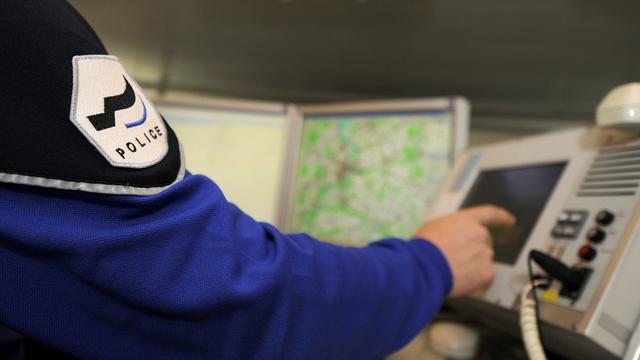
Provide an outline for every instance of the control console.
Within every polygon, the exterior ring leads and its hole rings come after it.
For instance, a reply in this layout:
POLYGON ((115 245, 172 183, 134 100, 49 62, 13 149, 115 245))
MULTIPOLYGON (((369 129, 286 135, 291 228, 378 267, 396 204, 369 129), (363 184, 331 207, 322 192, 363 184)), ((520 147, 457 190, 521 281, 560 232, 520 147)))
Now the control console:
POLYGON ((598 128, 581 128, 472 149, 458 159, 451 176, 436 202, 430 215, 435 217, 462 208, 488 203, 504 207, 516 215, 518 221, 514 229, 493 229, 496 277, 489 288, 473 296, 472 300, 515 313, 519 307, 519 294, 533 275, 545 276, 545 269, 530 262, 531 255, 536 253, 562 264, 564 273, 538 292, 540 303, 540 316, 543 321, 554 326, 611 356, 622 356, 640 319, 640 289, 637 278, 640 274, 640 240, 639 236, 640 212, 640 143, 635 132, 598 128), (530 264, 535 274, 528 273, 530 264))

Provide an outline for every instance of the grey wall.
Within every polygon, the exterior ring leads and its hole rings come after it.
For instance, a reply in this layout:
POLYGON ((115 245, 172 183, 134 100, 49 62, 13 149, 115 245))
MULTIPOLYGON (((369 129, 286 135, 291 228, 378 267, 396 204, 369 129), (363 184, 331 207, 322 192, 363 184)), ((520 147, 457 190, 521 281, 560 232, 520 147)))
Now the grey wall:
POLYGON ((363 98, 421 96, 459 94, 470 98, 474 110, 473 122, 476 127, 497 122, 534 121, 551 128, 565 121, 590 122, 597 102, 612 86, 640 79, 640 1, 564 0, 358 0, 135 0, 72 0, 73 4, 87 17, 104 39, 111 52, 119 56, 143 85, 160 89, 188 90, 243 97, 290 101, 318 101, 363 98))

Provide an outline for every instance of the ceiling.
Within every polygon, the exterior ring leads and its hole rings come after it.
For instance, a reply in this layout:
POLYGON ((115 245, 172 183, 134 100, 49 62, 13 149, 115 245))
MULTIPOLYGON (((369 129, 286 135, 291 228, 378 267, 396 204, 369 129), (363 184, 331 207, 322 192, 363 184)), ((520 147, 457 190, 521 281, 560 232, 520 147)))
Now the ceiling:
POLYGON ((640 79, 640 1, 561 0, 262 0, 71 0, 96 29, 111 52, 119 57, 143 86, 165 90, 183 90, 269 100, 307 102, 367 98, 463 95, 471 100, 477 118, 573 120, 590 121, 597 102, 612 86, 640 79))

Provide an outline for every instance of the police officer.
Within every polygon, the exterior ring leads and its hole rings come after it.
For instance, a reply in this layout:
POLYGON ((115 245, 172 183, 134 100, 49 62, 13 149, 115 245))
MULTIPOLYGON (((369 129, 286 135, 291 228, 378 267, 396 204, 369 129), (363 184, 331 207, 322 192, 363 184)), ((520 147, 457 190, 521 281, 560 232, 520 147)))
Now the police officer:
POLYGON ((109 56, 101 41, 80 15, 63 0, 3 0, 0 4, 0 190, 0 323, 74 357, 97 359, 275 359, 377 359, 400 349, 428 323, 447 296, 460 296, 489 284, 494 274, 488 225, 512 226, 514 219, 507 211, 490 206, 474 208, 427 222, 417 231, 413 240, 383 239, 359 250, 324 243, 304 234, 284 234, 269 224, 256 222, 227 200, 212 180, 186 172, 177 137, 116 57, 109 56))

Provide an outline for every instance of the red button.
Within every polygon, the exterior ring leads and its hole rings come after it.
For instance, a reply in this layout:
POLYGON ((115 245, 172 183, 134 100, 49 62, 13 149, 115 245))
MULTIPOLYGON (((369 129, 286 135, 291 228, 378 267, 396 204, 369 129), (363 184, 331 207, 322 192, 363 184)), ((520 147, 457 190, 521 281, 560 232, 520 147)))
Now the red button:
POLYGON ((584 245, 579 249, 578 256, 582 259, 586 261, 590 261, 594 259, 596 257, 597 253, 596 249, 588 245, 584 245))

